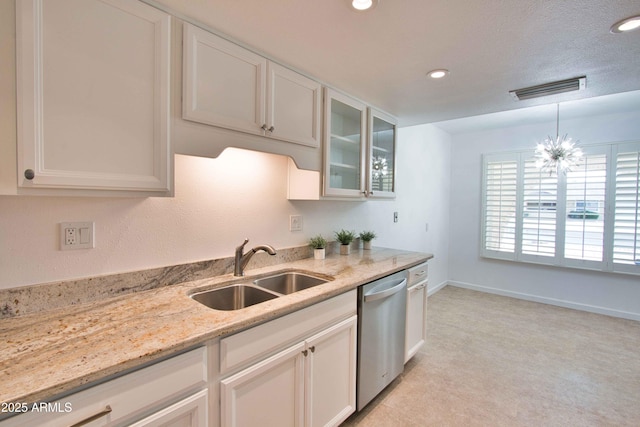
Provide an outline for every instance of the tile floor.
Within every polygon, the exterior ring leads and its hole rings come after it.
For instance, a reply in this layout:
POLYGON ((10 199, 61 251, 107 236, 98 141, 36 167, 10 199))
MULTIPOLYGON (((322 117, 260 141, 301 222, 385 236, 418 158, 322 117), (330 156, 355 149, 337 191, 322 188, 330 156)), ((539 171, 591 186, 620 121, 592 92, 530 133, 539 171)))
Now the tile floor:
POLYGON ((640 426, 640 322, 622 319, 488 294, 448 286, 428 298, 428 343, 405 367, 405 372, 361 412, 350 417, 342 426, 510 426, 640 426))

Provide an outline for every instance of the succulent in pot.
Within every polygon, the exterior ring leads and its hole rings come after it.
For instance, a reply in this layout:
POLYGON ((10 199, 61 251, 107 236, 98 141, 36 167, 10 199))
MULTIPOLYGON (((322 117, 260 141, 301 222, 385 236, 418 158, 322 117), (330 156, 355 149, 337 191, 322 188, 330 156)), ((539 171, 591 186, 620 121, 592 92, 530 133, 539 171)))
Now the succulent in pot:
POLYGON ((372 231, 364 231, 359 234, 359 238, 363 241, 363 249, 368 250, 372 249, 371 248, 371 241, 378 236, 372 231))
POLYGON ((341 243, 340 250, 340 255, 348 255, 350 252, 350 244, 356 238, 355 232, 342 229, 338 232, 335 232, 335 236, 337 240, 341 243))
POLYGON ((314 259, 325 259, 325 250, 327 243, 326 239, 322 235, 318 235, 313 237, 309 241, 309 246, 314 249, 314 259))

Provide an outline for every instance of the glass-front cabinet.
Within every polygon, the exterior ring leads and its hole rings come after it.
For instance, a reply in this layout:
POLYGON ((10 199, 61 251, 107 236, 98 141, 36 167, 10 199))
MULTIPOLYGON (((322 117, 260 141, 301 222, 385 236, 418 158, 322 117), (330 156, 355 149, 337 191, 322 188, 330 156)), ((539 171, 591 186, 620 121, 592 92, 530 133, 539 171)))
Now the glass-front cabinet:
POLYGON ((325 129, 323 194, 327 196, 350 197, 363 197, 365 189, 365 160, 366 105, 330 89, 326 89, 325 96, 325 129))
POLYGON ((323 195, 328 197, 365 198, 395 198, 395 174, 396 119, 376 109, 368 108, 365 104, 330 89, 325 89, 325 133, 324 156, 323 195))
POLYGON ((395 169, 396 161, 395 157, 396 135, 396 129, 397 123, 394 118, 384 113, 369 107, 368 114, 368 152, 367 175, 368 179, 367 184, 367 197, 382 198, 391 198, 395 197, 395 169))

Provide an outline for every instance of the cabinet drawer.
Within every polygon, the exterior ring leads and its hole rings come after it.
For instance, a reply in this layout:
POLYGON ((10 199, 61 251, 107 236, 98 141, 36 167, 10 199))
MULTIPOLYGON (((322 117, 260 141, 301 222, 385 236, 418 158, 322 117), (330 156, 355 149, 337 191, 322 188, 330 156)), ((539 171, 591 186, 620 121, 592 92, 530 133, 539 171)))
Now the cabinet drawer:
POLYGON ((351 316, 357 312, 357 293, 355 289, 346 293, 244 331, 221 339, 220 344, 220 373, 224 375, 250 362, 272 353, 312 332, 337 320, 351 316))
POLYGON ((420 264, 409 269, 409 279, 408 286, 412 286, 411 285, 427 279, 428 277, 428 262, 423 262, 425 263, 420 264))
POLYGON ((76 393, 49 404, 56 412, 31 412, 11 418, 1 423, 2 427, 25 426, 37 425, 41 427, 67 425, 73 425, 95 417, 95 420, 87 425, 96 426, 111 425, 139 419, 172 404, 178 399, 200 388, 205 388, 207 379, 206 358, 206 348, 202 347, 76 393))

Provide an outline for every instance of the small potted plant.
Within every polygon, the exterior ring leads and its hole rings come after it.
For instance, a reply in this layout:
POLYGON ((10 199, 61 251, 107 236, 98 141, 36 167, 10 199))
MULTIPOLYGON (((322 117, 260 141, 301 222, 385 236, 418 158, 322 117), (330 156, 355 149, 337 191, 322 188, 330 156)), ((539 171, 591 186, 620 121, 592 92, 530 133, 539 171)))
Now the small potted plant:
POLYGON ((359 238, 363 241, 363 249, 366 250, 370 250, 371 248, 371 241, 378 236, 372 231, 364 231, 359 234, 359 238))
POLYGON ((322 235, 318 235, 313 237, 309 240, 309 246, 314 249, 314 259, 325 259, 325 250, 327 243, 326 239, 322 235))
POLYGON ((336 238, 340 243, 340 255, 350 255, 350 246, 351 242, 355 239, 355 232, 342 229, 341 231, 335 233, 336 238))

